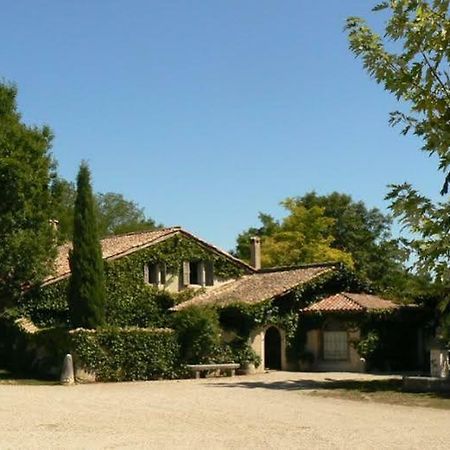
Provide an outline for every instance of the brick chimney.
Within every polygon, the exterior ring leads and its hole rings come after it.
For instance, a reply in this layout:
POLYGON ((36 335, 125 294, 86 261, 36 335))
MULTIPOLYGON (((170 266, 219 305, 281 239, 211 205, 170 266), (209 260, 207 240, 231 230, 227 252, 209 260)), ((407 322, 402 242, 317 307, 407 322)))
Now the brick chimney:
POLYGON ((59 229, 59 221, 55 219, 51 219, 50 218, 49 223, 54 233, 57 233, 59 229))
POLYGON ((261 241, 259 237, 255 236, 251 237, 250 256, 250 264, 257 270, 261 269, 261 241))

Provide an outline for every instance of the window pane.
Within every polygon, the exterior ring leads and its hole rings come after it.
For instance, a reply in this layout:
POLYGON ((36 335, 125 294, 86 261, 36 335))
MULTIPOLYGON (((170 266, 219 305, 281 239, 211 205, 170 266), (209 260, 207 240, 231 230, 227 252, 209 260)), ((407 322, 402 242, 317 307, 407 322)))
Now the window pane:
POLYGON ((325 331, 323 334, 323 338, 324 360, 344 360, 348 359, 348 346, 347 331, 325 331))
POLYGON ((190 277, 189 284, 194 285, 195 285, 199 284, 198 262, 190 262, 189 267, 190 265, 190 277))
POLYGON ((158 278, 159 272, 158 265, 156 264, 152 264, 149 268, 149 283, 154 284, 158 284, 158 278))

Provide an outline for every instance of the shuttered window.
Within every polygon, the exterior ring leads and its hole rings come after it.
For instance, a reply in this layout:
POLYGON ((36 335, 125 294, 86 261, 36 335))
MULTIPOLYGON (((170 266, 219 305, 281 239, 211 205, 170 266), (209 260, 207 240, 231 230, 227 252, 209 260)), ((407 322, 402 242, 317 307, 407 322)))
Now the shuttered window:
POLYGON ((190 265, 189 261, 184 261, 183 264, 182 277, 184 286, 188 286, 190 283, 190 265))
POLYGON ((323 331, 323 356, 324 360, 348 360, 348 337, 346 331, 323 331))
POLYGON ((144 267, 144 273, 145 281, 150 284, 157 285, 165 285, 166 281, 166 267, 165 263, 152 263, 144 267))
POLYGON ((183 266, 182 277, 184 286, 194 285, 195 286, 212 286, 214 283, 213 265, 211 262, 197 261, 184 261, 183 266))

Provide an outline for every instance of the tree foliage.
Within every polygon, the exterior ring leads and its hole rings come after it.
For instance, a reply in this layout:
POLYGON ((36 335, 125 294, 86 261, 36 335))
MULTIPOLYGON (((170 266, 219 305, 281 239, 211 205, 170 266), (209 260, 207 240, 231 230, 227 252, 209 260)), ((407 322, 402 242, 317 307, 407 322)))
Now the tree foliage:
POLYGON ((394 213, 411 233, 411 237, 403 239, 405 246, 415 258, 417 270, 421 273, 430 274, 434 280, 433 289, 437 291, 440 298, 439 307, 442 314, 442 329, 444 337, 450 342, 450 200, 444 201, 436 204, 420 194, 408 184, 407 183, 398 186, 394 186, 388 196, 392 201, 392 209, 394 213))
POLYGON ((77 194, 75 203, 74 220, 73 248, 70 252, 69 257, 71 272, 68 291, 68 298, 71 324, 75 327, 81 327, 91 329, 97 328, 105 323, 105 296, 104 273, 102 253, 98 237, 94 200, 91 187, 89 167, 82 162, 77 179, 77 194))
POLYGON ((50 199, 49 188, 53 173, 53 162, 50 153, 52 134, 48 127, 31 127, 24 124, 17 109, 16 101, 17 91, 13 85, 0 84, 0 251, 0 309, 12 303, 20 297, 23 287, 28 284, 34 284, 42 280, 49 272, 54 255, 54 238, 50 224, 50 199))
POLYGON ((263 223, 261 228, 252 228, 242 233, 238 238, 237 253, 239 257, 246 257, 249 253, 248 247, 251 235, 259 235, 262 239, 262 264, 267 267, 330 261, 341 261, 352 267, 354 262, 352 256, 344 250, 332 246, 335 240, 332 231, 336 219, 326 216, 324 208, 316 205, 307 208, 299 198, 289 198, 281 202, 288 212, 286 217, 279 221, 266 214, 259 214, 263 223))
POLYGON ((354 264, 352 256, 346 251, 333 247, 334 237, 332 233, 332 229, 335 223, 334 219, 325 215, 324 208, 318 206, 306 207, 300 200, 293 198, 288 198, 281 203, 290 213, 280 222, 279 226, 272 234, 263 239, 264 251, 262 255, 262 260, 265 266, 279 266, 303 263, 311 263, 329 261, 341 261, 350 266, 354 264))
POLYGON ((124 233, 135 231, 152 230, 158 228, 154 220, 146 217, 143 208, 133 201, 126 200, 122 194, 109 192, 104 194, 97 194, 96 198, 99 220, 99 232, 101 236, 124 233))
POLYGON ((392 222, 390 217, 381 213, 377 208, 370 209, 362 202, 356 202, 349 195, 335 192, 321 196, 312 192, 288 200, 290 214, 281 223, 268 214, 260 214, 261 227, 253 227, 241 233, 237 238, 236 255, 247 261, 250 259, 250 236, 262 236, 262 252, 264 265, 322 262, 332 259, 342 261, 353 267, 359 279, 366 285, 370 285, 372 289, 385 295, 410 299, 423 296, 425 288, 429 283, 429 277, 412 273, 404 267, 409 254, 397 239, 393 239, 391 233, 392 222))
MULTIPOLYGON (((445 174, 441 194, 446 197, 449 191, 450 177, 450 79, 449 71, 450 55, 450 29, 449 0, 389 0, 377 5, 373 11, 383 11, 388 14, 383 38, 372 30, 362 18, 352 17, 347 20, 346 28, 348 32, 350 48, 356 56, 362 58, 364 67, 373 78, 407 106, 407 112, 396 111, 391 113, 390 124, 403 124, 402 134, 412 132, 424 141, 422 150, 439 158, 438 168, 445 174)), ((417 271, 434 279, 433 289, 440 296, 443 328, 444 333, 450 341, 450 317, 449 230, 449 216, 450 208, 448 199, 436 204, 418 193, 410 184, 392 185, 388 197, 392 202, 392 210, 412 235, 412 239, 404 239, 408 250, 413 254, 417 271)))
POLYGON ((373 10, 387 12, 389 16, 385 26, 383 38, 372 30, 363 18, 351 17, 347 20, 346 28, 348 32, 350 48, 355 55, 362 58, 364 67, 377 82, 383 84, 386 90, 394 94, 398 100, 403 100, 409 108, 409 112, 394 111, 391 115, 391 124, 403 124, 403 133, 412 132, 423 140, 424 144, 422 148, 426 153, 438 155, 440 169, 446 174, 442 191, 447 194, 450 180, 450 79, 449 74, 450 52, 450 31, 449 0, 435 0, 431 1, 415 0, 392 0, 380 3, 373 10), (388 47, 391 43, 396 52, 388 51, 388 47))
POLYGON ((406 273, 404 265, 407 255, 399 245, 397 240, 392 238, 391 232, 392 218, 384 214, 378 208, 369 208, 361 201, 354 201, 350 195, 334 192, 328 195, 319 196, 314 191, 299 197, 298 201, 308 207, 318 206, 323 208, 326 216, 335 219, 331 231, 334 238, 333 247, 351 254, 354 262, 354 267, 357 274, 361 279, 372 284, 375 290, 394 293, 398 293, 401 284, 404 289, 411 277, 406 273))
MULTIPOLYGON (((98 231, 100 238, 109 235, 137 231, 152 230, 159 227, 154 220, 146 216, 144 209, 139 206, 136 202, 128 200, 121 194, 109 192, 107 193, 97 193, 94 197, 98 221, 98 231)), ((52 184, 52 190, 53 210, 54 218, 58 220, 59 224, 58 237, 59 242, 66 242, 71 239, 73 232, 73 219, 76 191, 74 184, 62 178, 57 178, 52 184)))

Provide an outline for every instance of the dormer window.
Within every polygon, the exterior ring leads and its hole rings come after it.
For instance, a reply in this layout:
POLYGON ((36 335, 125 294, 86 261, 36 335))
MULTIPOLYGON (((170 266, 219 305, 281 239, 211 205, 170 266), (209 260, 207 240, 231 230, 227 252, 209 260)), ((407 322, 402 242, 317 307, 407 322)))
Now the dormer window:
POLYGON ((154 263, 144 266, 144 275, 145 281, 149 284, 155 285, 157 286, 166 284, 166 267, 165 263, 154 263))
POLYGON ((213 263, 208 261, 185 261, 183 264, 183 286, 213 286, 214 282, 214 270, 213 263))

